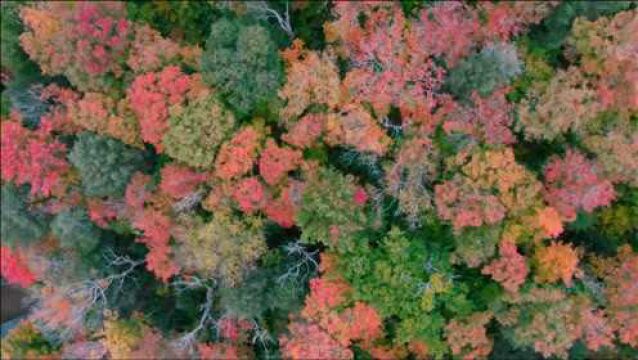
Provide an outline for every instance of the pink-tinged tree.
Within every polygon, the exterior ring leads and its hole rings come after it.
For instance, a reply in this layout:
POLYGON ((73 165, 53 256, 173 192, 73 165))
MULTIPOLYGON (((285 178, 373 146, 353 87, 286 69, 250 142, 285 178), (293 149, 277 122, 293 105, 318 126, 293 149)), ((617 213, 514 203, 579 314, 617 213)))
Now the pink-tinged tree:
POLYGON ((602 347, 606 347, 613 348, 614 337, 614 329, 611 325, 608 318, 603 310, 593 310, 590 308, 585 308, 582 313, 583 331, 583 339, 588 349, 593 351, 597 351, 602 347))
POLYGON ((387 150, 392 140, 386 135, 384 130, 376 123, 371 115, 361 106, 352 104, 343 106, 340 112, 327 115, 325 126, 325 142, 330 145, 343 145, 352 147, 361 152, 369 152, 378 155, 383 155, 387 150))
POLYGON ((556 238, 558 236, 563 232, 563 228, 559 213, 552 207, 546 207, 542 209, 538 209, 536 214, 537 216, 538 227, 541 229, 546 237, 556 238))
POLYGON ((176 66, 169 66, 158 72, 152 72, 140 75, 136 77, 127 92, 130 107, 137 117, 140 124, 142 140, 153 145, 161 152, 163 148, 162 139, 168 129, 169 107, 180 104, 186 100, 202 96, 207 92, 198 75, 186 75, 176 66))
POLYGON ((619 340, 624 343, 634 347, 638 347, 638 286, 638 256, 635 252, 627 251, 627 253, 618 265, 613 268, 604 278, 606 286, 605 293, 609 301, 609 305, 607 311, 612 324, 618 333, 619 340))
POLYGON ((242 211, 247 214, 251 214, 263 208, 267 195, 264 187, 257 177, 251 177, 242 180, 237 184, 233 192, 232 196, 239 206, 242 211))
POLYGON ((120 201, 110 200, 104 200, 97 198, 89 198, 87 201, 87 209, 89 218, 98 226, 104 228, 108 227, 109 222, 121 217, 124 216, 126 207, 124 203, 120 201))
POLYGON ((329 110, 336 110, 342 101, 341 83, 337 66, 333 58, 326 53, 319 53, 305 49, 301 40, 296 39, 290 48, 282 51, 282 56, 286 62, 287 81, 279 92, 279 96, 286 101, 286 105, 281 111, 281 115, 286 124, 290 125, 294 123, 297 117, 301 116, 310 105, 314 104, 327 106, 329 110))
POLYGON ((289 144, 298 148, 310 148, 317 142, 323 131, 325 120, 325 114, 309 114, 304 116, 293 125, 292 125, 287 133, 282 135, 282 140, 289 144))
POLYGON ((180 51, 180 45, 169 39, 164 39, 159 32, 146 25, 139 25, 134 28, 134 37, 131 43, 130 50, 126 64, 136 73, 142 73, 161 70, 161 68, 167 65, 176 63, 179 59, 180 51))
POLYGON ((137 172, 131 178, 125 192, 125 202, 129 212, 137 212, 141 213, 143 211, 145 203, 150 199, 152 189, 149 187, 152 180, 150 176, 137 172))
POLYGON ((505 207, 499 202, 497 197, 488 193, 480 194, 472 194, 472 189, 461 180, 457 179, 435 186, 435 200, 438 213, 442 219, 451 221, 456 231, 469 226, 478 227, 484 224, 495 224, 501 221, 505 215, 505 207))
POLYGON ((555 157, 550 160, 544 171, 546 190, 544 194, 545 199, 552 207, 556 209, 564 220, 569 221, 575 220, 578 211, 592 212, 596 208, 609 205, 615 198, 615 191, 610 181, 599 176, 595 163, 587 159, 584 155, 577 151, 569 149, 563 158, 555 157))
POLYGON ((286 188, 283 189, 278 197, 268 199, 264 207, 264 212, 268 218, 284 228, 289 228, 294 226, 297 213, 301 205, 301 198, 304 186, 302 182, 290 180, 286 188))
POLYGON ((27 28, 27 32, 23 33, 20 39, 22 47, 32 60, 39 64, 44 74, 51 75, 65 75, 73 85, 84 91, 109 88, 109 78, 120 78, 123 73, 123 59, 130 40, 130 24, 126 18, 126 4, 110 1, 104 2, 52 2, 23 7, 20 16, 27 28))
POLYGON ((483 10, 486 20, 485 26, 480 27, 484 38, 490 40, 499 39, 504 41, 523 32, 527 26, 539 23, 545 17, 560 3, 557 1, 528 1, 524 2, 508 1, 497 2, 499 3, 487 2, 483 2, 479 4, 479 9, 483 10))
POLYGON ((466 360, 486 357, 491 353, 493 342, 487 335, 486 326, 489 323, 493 316, 490 312, 476 313, 465 319, 460 320, 454 319, 446 326, 445 331, 448 345, 450 346, 453 355, 461 357, 466 360))
POLYGON ((526 264, 525 257, 518 253, 516 245, 509 241, 503 241, 500 243, 499 250, 500 258, 493 261, 482 269, 482 274, 491 275, 494 280, 498 282, 508 291, 512 293, 517 293, 521 285, 524 283, 528 273, 528 268, 526 264))
POLYGON ((59 193, 64 190, 64 175, 70 168, 65 158, 66 152, 66 146, 54 139, 46 130, 41 128, 34 131, 27 129, 21 125, 19 117, 15 113, 10 120, 3 120, 0 124, 0 164, 2 179, 6 181, 12 181, 19 185, 26 184, 31 184, 31 194, 35 196, 40 195, 47 197, 55 192, 59 193))
POLYGON ((423 48, 422 52, 426 52, 433 56, 437 56, 445 58, 449 66, 453 66, 463 57, 467 55, 475 45, 480 33, 480 25, 478 13, 468 5, 461 2, 439 2, 421 11, 418 17, 420 21, 416 23, 409 39, 413 43, 423 48))
POLYGON ((281 336, 279 340, 284 358, 293 359, 350 359, 354 358, 353 352, 349 349, 341 345, 326 331, 316 324, 303 322, 292 322, 288 328, 290 335, 281 336))
POLYGON ((438 174, 437 163, 440 158, 438 150, 433 145, 431 139, 416 135, 401 143, 401 147, 395 155, 395 160, 391 167, 386 171, 387 192, 398 200, 399 208, 406 216, 411 226, 415 226, 419 224, 426 212, 433 210, 433 194, 428 185, 432 185, 438 174))
POLYGON ((23 253, 18 249, 12 250, 8 247, 2 246, 0 250, 1 259, 0 264, 1 265, 0 270, 1 276, 9 283, 18 285, 24 288, 27 288, 36 282, 36 277, 30 270, 26 262, 26 259, 23 253))
POLYGON ((180 199, 196 191, 197 187, 206 180, 207 176, 203 173, 199 173, 185 166, 173 164, 169 164, 161 169, 161 180, 159 186, 159 190, 168 195, 174 199, 180 199))
POLYGON ((272 139, 268 139, 259 161, 259 173, 266 183, 272 186, 275 185, 287 175, 287 173, 297 168, 302 160, 302 155, 301 151, 279 146, 272 139))
POLYGON ((456 105, 454 110, 445 117, 445 121, 443 125, 444 130, 448 133, 457 132, 466 134, 477 140, 491 145, 510 144, 517 142, 510 128, 513 122, 512 109, 505 97, 509 88, 502 88, 494 91, 488 98, 483 98, 475 92, 472 95, 474 107, 468 107, 456 105))
POLYGON ((411 32, 414 27, 408 27, 400 5, 392 2, 341 2, 336 3, 333 10, 337 19, 324 26, 327 41, 336 44, 337 50, 342 57, 349 60, 352 68, 345 76, 343 83, 348 98, 358 103, 367 103, 371 105, 377 118, 382 119, 387 117, 392 106, 399 108, 404 124, 429 122, 431 110, 436 104, 432 94, 439 86, 443 77, 443 70, 428 57, 433 54, 411 32))
POLYGON ((156 210, 146 209, 134 220, 133 224, 136 228, 143 232, 143 236, 137 239, 137 241, 143 243, 149 248, 149 252, 146 257, 146 265, 147 269, 155 274, 162 281, 166 282, 179 271, 179 266, 172 261, 171 256, 171 247, 169 243, 171 235, 171 229, 172 223, 170 218, 156 210))
POLYGON ((451 221, 457 231, 464 227, 470 226, 477 227, 483 224, 496 224, 507 216, 514 218, 524 215, 532 209, 542 205, 541 193, 542 185, 531 172, 516 162, 512 148, 502 148, 485 151, 475 148, 468 152, 462 152, 451 162, 461 166, 460 171, 451 179, 435 187, 435 201, 439 215, 442 219, 451 221))
POLYGON ((263 134, 254 127, 249 126, 242 129, 235 134, 232 139, 222 145, 216 158, 214 170, 214 176, 222 180, 229 180, 246 174, 252 170, 260 148, 263 134))

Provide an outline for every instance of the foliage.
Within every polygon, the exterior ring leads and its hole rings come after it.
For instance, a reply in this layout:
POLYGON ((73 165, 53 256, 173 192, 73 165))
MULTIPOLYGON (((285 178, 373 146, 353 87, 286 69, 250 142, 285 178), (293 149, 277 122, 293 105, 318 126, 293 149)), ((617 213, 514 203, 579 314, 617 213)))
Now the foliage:
POLYGON ((19 244, 27 244, 32 243, 40 239, 45 235, 48 225, 44 216, 29 209, 27 199, 24 192, 10 183, 6 183, 1 188, 0 237, 3 242, 12 246, 19 244))
POLYGON ((185 270, 196 273, 205 278, 218 278, 225 283, 231 286, 239 284, 247 272, 254 267, 255 262, 266 250, 262 233, 261 235, 262 221, 258 218, 247 217, 239 219, 230 214, 216 213, 209 222, 205 222, 198 218, 184 218, 181 223, 183 235, 177 235, 180 245, 178 253, 176 254, 177 260, 185 270), (202 248, 210 249, 210 252, 201 252, 202 248))
POLYGON ((0 61, 3 71, 8 71, 10 75, 12 83, 23 84, 27 83, 39 77, 39 71, 36 65, 29 58, 20 45, 20 35, 24 30, 24 26, 19 15, 19 2, 4 2, 1 7, 0 44, 0 61))
POLYGON ((141 168, 144 160, 141 152, 113 139, 104 137, 88 132, 83 132, 78 137, 69 155, 69 160, 78 171, 80 175, 85 193, 89 196, 122 196, 126 187, 134 172, 141 168))
POLYGON ((16 284, 22 287, 26 288, 32 285, 36 280, 36 278, 25 263, 25 258, 20 250, 12 250, 8 247, 2 246, 0 252, 2 259, 0 273, 7 282, 11 284, 16 284))
POLYGON ((63 177, 70 167, 64 158, 67 146, 50 136, 50 129, 43 127, 34 131, 28 129, 22 126, 17 115, 13 113, 11 119, 0 122, 0 154, 2 179, 6 181, 13 181, 16 185, 31 184, 31 196, 41 195, 46 197, 64 189, 63 177))
POLYGON ((190 44, 203 44, 210 30, 210 25, 216 16, 215 8, 206 2, 181 2, 163 1, 157 2, 133 1, 127 3, 127 13, 130 20, 149 24, 153 28, 159 30, 163 36, 168 36, 177 40, 183 40, 190 44))
POLYGON ((235 125, 234 117, 213 95, 196 100, 185 107, 172 107, 169 122, 169 128, 163 139, 166 154, 190 166, 201 168, 207 168, 212 166, 217 149, 235 125))
POLYGON ((2 281, 27 288, 32 305, 20 327, 3 340, 2 358, 286 358, 439 359, 636 358, 638 346, 638 260, 638 167, 637 8, 633 2, 483 1, 360 1, 269 1, 2 2, 0 156, 2 281))
POLYGON ((51 229, 52 233, 60 242, 60 246, 65 249, 73 249, 83 254, 87 254, 97 246, 100 240, 100 232, 90 220, 86 210, 77 208, 72 210, 59 213, 53 219, 51 223, 51 229))
POLYGON ((503 43, 497 43, 486 46, 479 53, 466 58, 450 70, 444 87, 452 94, 458 98, 465 101, 469 100, 474 90, 481 96, 486 97, 497 88, 508 84, 510 80, 521 73, 521 64, 516 53, 516 49, 511 45, 503 43))
POLYGON ((96 90, 108 88, 116 78, 121 77, 123 71, 121 61, 129 43, 130 24, 125 18, 125 4, 112 2, 88 3, 90 2, 74 3, 57 2, 22 8, 20 15, 28 30, 19 37, 22 47, 32 60, 39 64, 43 74, 50 75, 65 75, 73 85, 83 90, 96 90))
POLYGON ((204 182, 206 178, 205 174, 198 173, 193 171, 187 167, 171 164, 169 164, 161 169, 161 181, 159 185, 159 189, 173 198, 178 199, 182 198, 194 192, 200 183, 204 182))
POLYGON ((554 282, 561 279, 567 286, 571 286, 572 282, 572 278, 577 269, 579 259, 576 251, 567 244, 553 243, 546 247, 542 247, 536 251, 535 257, 537 268, 537 281, 542 282, 554 282))
POLYGON ((520 287, 525 281, 527 276, 528 270, 524 256, 517 252, 516 245, 508 241, 502 241, 499 247, 499 253, 501 257, 483 268, 482 273, 487 275, 491 275, 494 280, 500 283, 508 291, 516 293, 520 287))
POLYGON ((59 347, 46 338, 44 334, 38 330, 34 324, 27 320, 23 320, 3 338, 2 356, 8 358, 13 358, 17 359, 21 358, 40 359, 50 358, 57 355, 59 347))
POLYGON ((466 314, 470 305, 464 297, 464 289, 453 285, 452 274, 448 259, 442 258, 442 254, 433 253, 426 248, 424 241, 415 241, 395 227, 383 238, 377 247, 373 247, 364 241, 359 240, 355 249, 345 254, 347 259, 339 262, 345 278, 353 284, 354 298, 368 303, 377 309, 383 318, 401 319, 396 327, 396 342, 401 343, 412 341, 423 341, 427 346, 429 355, 440 356, 444 348, 441 337, 445 321, 441 313, 444 307, 455 313, 466 314))
POLYGON ((192 99, 202 95, 202 91, 198 76, 190 76, 182 73, 177 66, 169 66, 158 72, 152 72, 136 76, 127 92, 131 108, 137 117, 140 124, 142 138, 145 142, 155 145, 159 152, 163 150, 162 139, 169 128, 168 120, 170 115, 169 110, 171 106, 180 104, 187 99, 192 99))
POLYGON ((554 207, 565 220, 572 221, 576 218, 576 211, 583 209, 586 212, 592 212, 595 208, 608 205, 615 199, 615 192, 613 186, 609 181, 599 177, 594 164, 577 151, 568 150, 564 158, 553 158, 545 169, 545 177, 547 189, 545 196, 546 200, 554 207))
POLYGON ((274 185, 282 179, 289 172, 295 169, 299 164, 302 158, 302 155, 300 151, 277 146, 270 138, 266 143, 265 147, 261 154, 259 162, 259 171, 261 176, 267 184, 274 185))
POLYGON ((219 90, 226 100, 237 113, 239 117, 244 117, 257 106, 271 98, 282 82, 282 71, 279 57, 277 55, 275 44, 270 38, 266 29, 258 25, 243 25, 239 19, 221 19, 213 23, 206 45, 206 49, 202 56, 201 67, 204 80, 219 90))
POLYGON ((350 247, 351 236, 357 231, 362 230, 366 222, 366 218, 361 205, 357 204, 354 199, 356 188, 353 176, 344 176, 332 169, 321 167, 304 188, 301 208, 296 218, 298 225, 302 230, 301 240, 308 243, 321 243, 331 247, 350 247))

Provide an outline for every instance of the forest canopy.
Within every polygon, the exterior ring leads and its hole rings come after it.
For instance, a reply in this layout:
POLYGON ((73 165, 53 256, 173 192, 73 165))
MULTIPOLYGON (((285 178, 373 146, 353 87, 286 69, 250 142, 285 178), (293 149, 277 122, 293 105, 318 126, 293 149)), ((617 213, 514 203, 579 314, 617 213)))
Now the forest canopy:
POLYGON ((2 1, 0 141, 2 282, 27 289, 31 307, 2 340, 2 359, 539 359, 638 359, 638 9, 634 1, 286 1, 161 1, 2 1))

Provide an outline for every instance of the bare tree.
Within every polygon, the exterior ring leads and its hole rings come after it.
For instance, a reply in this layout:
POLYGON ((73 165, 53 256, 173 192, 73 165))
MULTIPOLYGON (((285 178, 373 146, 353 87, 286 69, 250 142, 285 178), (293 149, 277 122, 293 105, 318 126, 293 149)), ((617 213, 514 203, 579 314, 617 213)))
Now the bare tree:
POLYGON ((299 240, 288 244, 283 247, 287 255, 296 257, 299 259, 288 268, 286 272, 278 277, 276 281, 281 287, 287 282, 297 281, 296 280, 305 275, 312 273, 318 268, 318 264, 315 258, 318 253, 317 250, 310 252, 303 246, 299 240))
POLYGON ((175 346, 180 349, 192 352, 196 343, 198 334, 208 326, 216 326, 213 317, 212 311, 214 300, 214 296, 215 282, 211 283, 203 279, 197 277, 193 277, 186 280, 177 280, 172 283, 179 291, 190 290, 200 288, 206 288, 206 299, 204 303, 200 305, 200 310, 201 314, 198 321, 197 326, 190 331, 179 338, 176 343, 175 346))
POLYGON ((267 1, 251 1, 246 4, 248 11, 254 14, 257 18, 262 19, 267 21, 274 19, 282 30, 288 35, 290 39, 294 39, 294 34, 291 23, 289 9, 289 2, 285 0, 285 10, 281 13, 274 9, 270 7, 267 1))

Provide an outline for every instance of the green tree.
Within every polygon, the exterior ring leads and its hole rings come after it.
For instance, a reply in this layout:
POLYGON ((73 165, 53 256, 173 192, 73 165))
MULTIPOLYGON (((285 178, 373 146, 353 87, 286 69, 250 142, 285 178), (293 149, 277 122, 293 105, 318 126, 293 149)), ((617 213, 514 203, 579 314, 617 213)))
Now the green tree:
POLYGON ((30 243, 39 240, 47 231, 47 224, 43 215, 37 214, 30 211, 25 203, 26 199, 26 194, 18 188, 12 184, 7 182, 1 189, 0 235, 1 240, 11 245, 19 243, 30 243))
POLYGON ((166 152, 170 156, 190 166, 201 168, 211 168, 218 148, 235 126, 235 119, 232 113, 226 109, 214 95, 210 96, 200 99, 182 108, 173 108, 173 113, 169 120, 169 129, 163 140, 166 152))
POLYGON ((469 101, 473 91, 477 91, 480 96, 485 97, 498 87, 508 84, 511 79, 520 74, 522 70, 521 63, 516 52, 516 48, 509 44, 500 43, 492 45, 487 45, 482 51, 463 60, 455 67, 450 70, 445 86, 448 91, 463 101, 469 101))
POLYGON ((204 81, 218 89, 240 117, 246 116, 259 105, 265 104, 271 99, 276 97, 277 91, 283 80, 282 66, 276 46, 266 29, 258 25, 244 25, 240 20, 230 19, 221 19, 213 24, 211 30, 201 62, 201 68, 204 81))
POLYGON ((134 172, 142 168, 144 158, 141 152, 130 147, 117 140, 97 135, 90 132, 84 132, 79 135, 69 155, 69 160, 78 170, 81 178, 84 191, 87 196, 113 196, 118 197, 122 196, 128 183, 134 172))
POLYGON ((98 245, 100 236, 100 230, 91 222, 85 209, 79 208, 62 212, 56 215, 51 224, 51 229, 53 234, 60 242, 62 248, 75 249, 82 254, 86 254, 93 250, 98 245))

